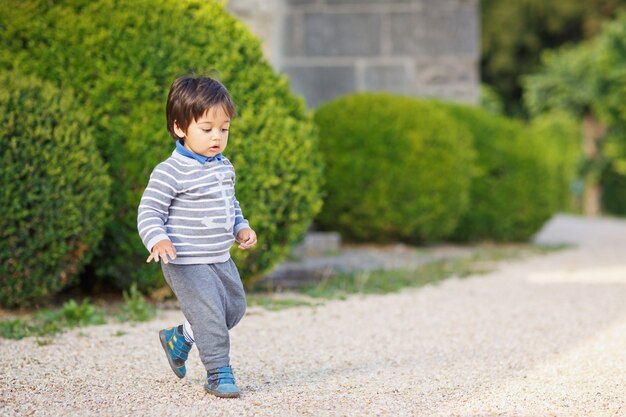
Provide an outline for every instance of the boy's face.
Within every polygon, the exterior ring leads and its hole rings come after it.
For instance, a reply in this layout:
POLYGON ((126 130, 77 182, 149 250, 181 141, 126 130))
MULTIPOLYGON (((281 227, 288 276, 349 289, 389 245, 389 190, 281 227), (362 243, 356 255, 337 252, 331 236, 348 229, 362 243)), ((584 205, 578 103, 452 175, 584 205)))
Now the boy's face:
POLYGON ((221 106, 216 106, 209 109, 197 120, 192 120, 185 133, 175 122, 174 129, 176 134, 184 139, 184 146, 189 150, 200 155, 211 157, 223 152, 227 145, 229 132, 230 118, 221 106))

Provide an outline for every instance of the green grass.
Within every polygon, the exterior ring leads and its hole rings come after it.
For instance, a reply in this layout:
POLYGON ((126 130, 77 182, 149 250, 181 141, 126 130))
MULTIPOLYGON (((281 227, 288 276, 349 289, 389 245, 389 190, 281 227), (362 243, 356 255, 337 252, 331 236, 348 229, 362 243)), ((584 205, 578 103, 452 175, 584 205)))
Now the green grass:
POLYGON ((247 295, 247 304, 250 306, 259 306, 271 311, 275 311, 293 307, 304 306, 313 306, 319 303, 303 299, 296 293, 286 293, 282 294, 276 293, 252 293, 247 295))
MULTIPOLYGON (((479 247, 472 255, 452 258, 430 262, 418 268, 409 270, 381 270, 365 271, 335 276, 322 280, 318 283, 300 288, 296 293, 318 299, 344 299, 351 294, 384 294, 398 291, 410 287, 418 287, 430 284, 436 284, 450 277, 456 277, 463 278, 468 276, 484 274, 493 270, 497 262, 519 259, 534 255, 544 254, 567 248, 565 245, 559 246, 524 245, 490 245, 479 247)), ((255 297, 266 297, 272 309, 276 309, 275 294, 259 292, 255 293, 255 297)), ((292 305, 299 305, 298 300, 290 299, 287 295, 282 298, 278 307, 286 308, 292 305)))
POLYGON ((124 321, 142 322, 150 320, 156 315, 156 308, 151 304, 147 302, 145 298, 140 292, 135 284, 133 284, 128 292, 124 291, 123 293, 123 297, 125 301, 121 308, 121 312, 118 316, 119 321, 124 321))
POLYGON ((21 339, 25 337, 32 336, 40 337, 60 332, 64 329, 90 325, 105 324, 104 312, 98 309, 90 303, 88 299, 84 299, 82 303, 78 304, 75 300, 71 300, 63 304, 61 308, 54 310, 41 310, 35 313, 31 317, 24 319, 20 318, 0 321, 0 336, 10 339, 21 339))
POLYGON ((66 301, 60 309, 42 309, 24 318, 9 319, 0 321, 0 337, 17 340, 32 336, 37 337, 37 343, 43 346, 52 343, 52 339, 43 337, 60 333, 66 329, 107 323, 109 318, 122 322, 148 321, 154 317, 156 309, 146 301, 146 300, 133 285, 128 293, 124 291, 124 302, 119 308, 119 312, 116 316, 110 314, 92 304, 87 298, 80 303, 73 300, 66 301))
MULTIPOLYGON (((314 285, 307 286, 290 293, 269 292, 261 290, 252 291, 248 295, 248 305, 261 307, 272 311, 301 306, 314 306, 322 304, 324 299, 344 299, 353 294, 382 294, 400 291, 405 288, 436 284, 450 277, 464 277, 490 272, 498 262, 523 258, 564 249, 569 246, 511 245, 480 246, 469 256, 452 258, 431 262, 413 270, 379 270, 346 274, 325 279, 314 285)), ((92 304, 86 299, 79 303, 74 300, 67 301, 60 309, 38 311, 27 317, 0 321, 0 337, 11 339, 20 339, 31 336, 36 337, 36 341, 41 347, 53 343, 53 339, 45 336, 57 334, 69 328, 103 324, 110 320, 135 322, 151 320, 155 315, 155 309, 134 286, 123 293, 124 301, 114 313, 108 313, 92 304)), ((125 332, 118 330, 113 336, 123 336, 125 332)))
POLYGON ((302 292, 312 297, 331 299, 342 299, 351 294, 383 294, 398 291, 408 287, 417 287, 437 283, 444 279, 454 276, 463 277, 488 272, 470 262, 463 260, 446 261, 435 261, 413 270, 382 270, 366 271, 342 275, 322 280, 318 284, 303 288, 302 292))

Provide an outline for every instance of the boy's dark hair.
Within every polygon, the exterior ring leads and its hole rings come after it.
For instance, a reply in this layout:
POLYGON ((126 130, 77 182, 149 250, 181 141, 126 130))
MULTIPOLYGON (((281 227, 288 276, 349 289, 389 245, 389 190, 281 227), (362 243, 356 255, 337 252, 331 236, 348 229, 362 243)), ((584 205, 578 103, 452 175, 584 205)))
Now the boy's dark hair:
POLYGON ((177 78, 172 84, 168 95, 166 107, 167 129, 171 136, 176 140, 182 139, 176 135, 174 128, 174 122, 185 132, 193 120, 196 120, 206 113, 206 111, 215 106, 221 106, 227 115, 231 118, 235 116, 236 112, 229 93, 222 83, 212 78, 203 76, 197 77, 189 75, 177 78))

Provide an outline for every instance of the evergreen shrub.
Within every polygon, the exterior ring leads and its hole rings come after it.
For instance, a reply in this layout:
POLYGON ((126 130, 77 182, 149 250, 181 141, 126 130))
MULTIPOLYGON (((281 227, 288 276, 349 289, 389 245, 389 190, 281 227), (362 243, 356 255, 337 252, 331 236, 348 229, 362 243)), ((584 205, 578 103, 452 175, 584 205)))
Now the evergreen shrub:
POLYGON ((539 141, 542 150, 542 156, 546 158, 555 177, 556 183, 554 206, 556 210, 570 212, 574 212, 580 208, 575 206, 580 203, 581 194, 576 195, 577 182, 582 181, 580 171, 583 157, 581 147, 582 135, 580 122, 567 113, 555 111, 545 113, 533 119, 528 128, 528 132, 535 140, 539 141))
POLYGON ((440 103, 442 109, 446 109, 450 116, 463 125, 463 128, 472 134, 477 155, 475 173, 471 185, 469 209, 464 213, 453 235, 454 239, 462 241, 492 240, 497 241, 523 241, 533 235, 554 212, 561 208, 563 197, 564 176, 569 177, 569 173, 555 153, 557 147, 549 136, 554 134, 554 130, 543 123, 538 123, 534 129, 527 129, 522 123, 503 117, 492 115, 479 108, 456 104, 440 103), (541 133, 550 130, 544 137, 541 133))
POLYGON ((56 293, 74 281, 81 269, 92 257, 94 248, 102 237, 106 222, 110 183, 105 166, 95 144, 89 128, 87 114, 76 101, 71 91, 58 89, 31 76, 23 76, 16 73, 0 72, 0 126, 0 204, 3 208, 3 214, 0 218, 0 305, 6 307, 28 306, 56 293))
POLYGON ((136 227, 137 207, 152 168, 171 154, 175 145, 167 133, 164 109, 169 86, 176 77, 190 73, 215 75, 229 88, 239 114, 232 123, 229 145, 225 153, 237 170, 237 195, 246 216, 260 237, 256 249, 247 251, 233 249, 243 280, 249 283, 287 255, 291 244, 301 237, 322 204, 319 195, 321 169, 313 123, 301 100, 290 93, 288 81, 275 73, 263 57, 259 41, 218 2, 202 0, 137 0, 122 3, 114 0, 85 0, 33 1, 7 0, 0 4, 0 68, 16 68, 24 72, 36 74, 59 85, 73 87, 93 120, 95 141, 110 166, 109 172, 117 187, 112 196, 113 216, 93 267, 98 276, 110 278, 118 287, 129 288, 135 281, 141 290, 147 290, 163 284, 160 265, 145 263, 148 253, 140 241, 136 227))
POLYGON ((385 94, 364 93, 345 96, 321 106, 314 116, 320 132, 320 146, 326 166, 324 206, 316 221, 321 228, 339 231, 345 238, 364 241, 386 241, 399 240, 416 243, 442 239, 454 231, 460 217, 467 209, 473 158, 471 136, 457 123, 434 104, 416 99, 385 94))

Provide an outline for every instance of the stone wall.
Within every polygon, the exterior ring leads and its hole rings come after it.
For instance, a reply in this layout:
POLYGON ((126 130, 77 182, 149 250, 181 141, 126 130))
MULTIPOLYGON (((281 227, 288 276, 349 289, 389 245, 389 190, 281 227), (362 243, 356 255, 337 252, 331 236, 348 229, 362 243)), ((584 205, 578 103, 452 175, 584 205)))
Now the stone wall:
POLYGON ((255 35, 261 39, 265 55, 275 68, 281 70, 282 37, 282 33, 285 10, 285 0, 229 0, 227 3, 227 9, 245 23, 255 35))
POLYGON ((431 96, 452 100, 476 103, 478 99, 479 75, 479 21, 478 0, 230 0, 229 9, 249 24, 252 30, 263 39, 267 56, 275 67, 289 75, 294 91, 304 96, 309 106, 314 107, 337 96, 356 91, 383 91, 416 96, 431 96))

